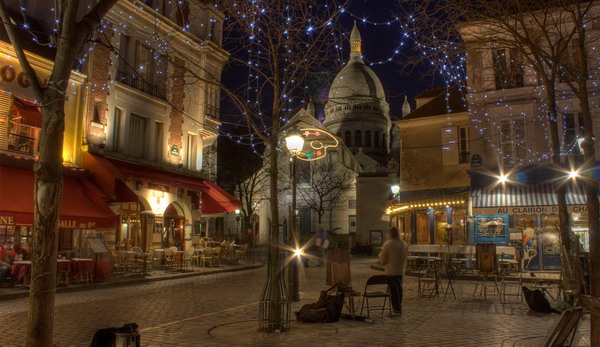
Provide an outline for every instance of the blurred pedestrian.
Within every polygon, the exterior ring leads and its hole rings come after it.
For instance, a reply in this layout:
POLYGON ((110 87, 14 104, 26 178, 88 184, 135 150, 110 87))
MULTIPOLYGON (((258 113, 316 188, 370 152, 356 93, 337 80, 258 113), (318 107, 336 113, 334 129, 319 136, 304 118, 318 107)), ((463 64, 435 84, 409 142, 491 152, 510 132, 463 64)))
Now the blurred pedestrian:
POLYGON ((329 238, 328 233, 325 229, 324 231, 323 225, 319 224, 317 227, 317 231, 315 243, 319 250, 319 265, 317 266, 323 266, 323 265, 325 261, 326 251, 329 245, 329 238))
POLYGON ((396 227, 391 227, 388 232, 388 240, 385 242, 379 255, 379 259, 385 270, 385 274, 388 276, 391 298, 392 307, 395 314, 402 314, 403 278, 406 269, 408 252, 408 247, 406 243, 400 239, 399 232, 396 227))

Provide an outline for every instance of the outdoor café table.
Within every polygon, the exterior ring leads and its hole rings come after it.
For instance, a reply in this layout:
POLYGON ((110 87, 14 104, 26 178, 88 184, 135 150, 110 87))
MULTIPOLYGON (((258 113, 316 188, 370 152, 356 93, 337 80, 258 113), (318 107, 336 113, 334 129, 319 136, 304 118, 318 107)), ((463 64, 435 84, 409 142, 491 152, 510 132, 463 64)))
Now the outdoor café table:
POLYGON ((26 275, 30 272, 31 266, 31 261, 27 261, 26 260, 22 261, 14 261, 12 265, 13 265, 11 271, 12 276, 16 277, 18 281, 24 280, 23 281, 23 286, 25 286, 25 279, 26 275))
POLYGON ((81 274, 82 271, 85 270, 92 271, 93 265, 93 259, 89 258, 73 258, 71 261, 71 267, 74 279, 75 278, 80 278, 81 274))

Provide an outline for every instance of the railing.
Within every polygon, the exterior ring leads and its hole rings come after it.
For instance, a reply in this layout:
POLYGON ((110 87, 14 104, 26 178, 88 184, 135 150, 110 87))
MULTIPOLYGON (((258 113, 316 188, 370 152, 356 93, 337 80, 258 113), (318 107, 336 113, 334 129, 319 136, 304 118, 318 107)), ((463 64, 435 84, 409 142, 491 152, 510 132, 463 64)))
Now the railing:
POLYGON ((207 118, 218 120, 219 118, 220 109, 216 107, 206 104, 205 105, 205 113, 207 118))
POLYGON ((154 96, 162 99, 166 101, 166 88, 151 84, 147 82, 134 73, 129 73, 122 71, 118 71, 117 76, 117 81, 129 86, 137 89, 154 96))
POLYGON ((32 155, 37 154, 37 148, 35 148, 36 139, 29 137, 11 133, 8 133, 8 150, 13 152, 24 153, 22 154, 32 155))

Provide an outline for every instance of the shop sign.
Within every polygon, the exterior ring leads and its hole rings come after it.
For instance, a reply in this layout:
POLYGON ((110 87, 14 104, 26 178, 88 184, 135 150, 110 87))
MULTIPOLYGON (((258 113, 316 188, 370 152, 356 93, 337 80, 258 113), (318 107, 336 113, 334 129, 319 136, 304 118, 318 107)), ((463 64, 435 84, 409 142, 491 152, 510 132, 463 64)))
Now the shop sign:
POLYGON ((59 223, 59 228, 68 229, 94 229, 96 224, 97 223, 91 222, 81 222, 74 220, 60 220, 59 223))
POLYGON ((482 165, 482 159, 480 155, 476 154, 471 157, 471 166, 474 167, 481 167, 482 165))
MULTIPOLYGON (((558 206, 527 206, 525 207, 508 207, 486 208, 474 208, 474 213, 478 214, 487 215, 503 215, 508 214, 512 215, 517 214, 558 214, 558 206)), ((575 205, 573 206, 568 206, 568 212, 573 213, 573 212, 578 213, 587 212, 587 205, 575 205)))
MULTIPOLYGON (((34 91, 30 88, 31 84, 19 63, 13 59, 2 57, 0 60, 0 88, 25 97, 31 99, 35 98, 34 91)), ((46 76, 44 79, 40 79, 40 83, 43 87, 47 85, 48 80, 46 76)), ((42 73, 37 69, 38 76, 42 73)))
MULTIPOLYGON (((59 220, 59 228, 68 229, 93 229, 97 226, 95 222, 82 222, 75 220, 59 220)), ((0 216, 0 225, 15 225, 15 216, 0 216)))
POLYGON ((13 225, 15 224, 14 217, 12 216, 0 216, 0 225, 13 225))

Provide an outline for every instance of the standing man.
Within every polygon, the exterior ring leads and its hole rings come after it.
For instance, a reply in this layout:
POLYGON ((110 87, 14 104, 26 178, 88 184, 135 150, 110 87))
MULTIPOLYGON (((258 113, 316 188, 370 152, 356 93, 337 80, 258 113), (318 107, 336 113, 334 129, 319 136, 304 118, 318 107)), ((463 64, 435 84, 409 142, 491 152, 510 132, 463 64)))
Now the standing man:
POLYGON ((388 240, 385 242, 379 255, 379 259, 385 269, 385 273, 388 277, 389 285, 391 293, 391 301, 394 314, 400 314, 402 313, 403 279, 407 263, 408 247, 406 243, 400 239, 399 232, 396 227, 391 227, 388 232, 388 240))
POLYGON ((9 243, 5 243, 0 250, 0 287, 2 287, 4 280, 6 276, 9 272, 12 267, 12 264, 14 260, 16 255, 14 251, 9 243))

